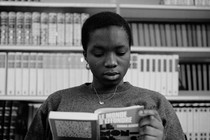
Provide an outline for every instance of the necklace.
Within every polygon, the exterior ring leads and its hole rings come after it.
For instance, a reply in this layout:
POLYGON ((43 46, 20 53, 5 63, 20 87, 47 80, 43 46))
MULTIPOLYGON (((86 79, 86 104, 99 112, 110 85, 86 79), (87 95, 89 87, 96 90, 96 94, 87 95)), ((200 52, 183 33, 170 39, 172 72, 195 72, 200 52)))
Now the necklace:
POLYGON ((93 85, 92 83, 91 86, 95 93, 99 101, 99 104, 102 105, 104 104, 106 100, 109 100, 115 96, 118 86, 116 86, 114 92, 111 96, 107 98, 102 101, 97 91, 93 85))

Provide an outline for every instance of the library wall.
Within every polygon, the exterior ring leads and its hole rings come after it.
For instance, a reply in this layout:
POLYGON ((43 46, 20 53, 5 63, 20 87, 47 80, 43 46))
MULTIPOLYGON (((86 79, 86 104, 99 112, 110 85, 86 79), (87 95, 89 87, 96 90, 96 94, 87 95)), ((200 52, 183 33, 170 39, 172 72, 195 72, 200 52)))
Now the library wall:
POLYGON ((75 86, 83 83, 92 81, 92 73, 86 69, 86 63, 82 54, 81 40, 81 28, 84 21, 91 15, 100 11, 113 11, 122 15, 128 21, 131 28, 133 39, 131 50, 131 58, 130 67, 125 77, 125 81, 130 81, 133 85, 153 90, 161 93, 171 102, 180 120, 185 133, 189 140, 210 140, 210 31, 210 2, 207 0, 157 0, 108 0, 92 0, 88 2, 84 0, 62 0, 58 2, 54 0, 29 1, 25 2, 19 1, 0 0, 0 108, 0 139, 9 140, 23 140, 25 134, 32 120, 34 115, 42 102, 46 99, 48 95, 58 90, 75 86))

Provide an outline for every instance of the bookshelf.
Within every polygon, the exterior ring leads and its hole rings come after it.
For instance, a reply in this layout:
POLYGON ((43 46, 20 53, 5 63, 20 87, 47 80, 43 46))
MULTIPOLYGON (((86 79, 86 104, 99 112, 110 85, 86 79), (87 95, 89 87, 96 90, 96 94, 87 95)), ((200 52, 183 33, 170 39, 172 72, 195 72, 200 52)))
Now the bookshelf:
MULTIPOLYGON (((0 12, 4 11, 7 12, 13 11, 14 12, 44 12, 51 13, 49 12, 62 13, 87 13, 90 15, 103 11, 110 11, 118 13, 128 20, 129 23, 135 22, 154 23, 158 24, 160 23, 175 24, 173 23, 201 24, 210 24, 210 6, 185 6, 163 5, 159 5, 159 0, 149 0, 151 1, 143 0, 142 1, 136 0, 88 0, 62 0, 58 2, 51 0, 43 0, 40 2, 24 2, 4 1, 0 1, 0 12)), ((151 46, 140 45, 142 46, 133 45, 130 52, 140 54, 163 55, 171 55, 175 54, 179 55, 179 60, 180 64, 185 63, 208 63, 210 66, 210 45, 204 47, 192 46, 164 46, 158 45, 154 46, 150 45, 151 46)), ((15 45, 6 45, 0 44, 0 52, 11 53, 21 52, 22 53, 40 53, 53 54, 60 53, 71 54, 73 53, 78 54, 82 54, 82 49, 81 45, 76 46, 76 45, 67 46, 61 45, 15 45)), ((179 90, 179 96, 165 96, 171 102, 180 103, 184 102, 184 103, 188 102, 192 103, 196 102, 201 103, 210 103, 210 89, 203 91, 179 90)), ((0 102, 15 101, 13 102, 30 103, 43 102, 48 96, 36 96, 22 95, 18 96, 14 95, 0 95, 0 102)), ((210 78, 207 82, 210 83, 210 78)), ((208 40, 210 38, 205 38, 208 40)), ((208 66, 208 71, 210 68, 208 66)), ((26 122, 27 119, 24 118, 26 122)))
MULTIPOLYGON (((76 1, 72 0, 67 2, 59 2, 61 3, 45 1, 41 2, 10 2, 0 1, 1 11, 5 11, 7 12, 11 11, 18 12, 18 11, 25 12, 32 12, 36 11, 41 12, 70 12, 87 13, 91 15, 98 12, 103 11, 109 11, 116 12, 126 18, 130 23, 130 21, 165 22, 183 21, 190 22, 202 22, 206 23, 210 22, 210 7, 194 6, 180 6, 162 5, 158 5, 157 0, 149 4, 143 4, 138 2, 134 0, 128 2, 123 0, 119 1, 98 1, 92 0, 87 2, 82 0, 76 1)), ((178 47, 156 46, 132 46, 132 52, 142 54, 178 54, 180 58, 180 61, 205 61, 209 62, 210 56, 210 47, 178 47), (196 57, 196 60, 192 59, 196 57)), ((0 52, 43 52, 50 53, 48 52, 57 53, 55 52, 81 53, 82 51, 81 46, 73 46, 69 47, 65 46, 41 45, 36 46, 32 45, 0 45, 0 52)), ((175 97, 171 96, 173 97, 168 97, 169 100, 182 100, 183 97, 175 97)), ((190 99, 189 100, 195 99, 199 100, 199 98, 195 98, 195 94, 191 99, 190 95, 186 95, 184 100, 190 99)), ((7 100, 16 99, 13 97, 4 97, 0 100, 7 100)), ((31 99, 43 101, 46 98, 35 97, 31 99)), ((28 100, 27 97, 17 97, 17 100, 28 100)), ((208 96, 206 99, 210 100, 208 96)))

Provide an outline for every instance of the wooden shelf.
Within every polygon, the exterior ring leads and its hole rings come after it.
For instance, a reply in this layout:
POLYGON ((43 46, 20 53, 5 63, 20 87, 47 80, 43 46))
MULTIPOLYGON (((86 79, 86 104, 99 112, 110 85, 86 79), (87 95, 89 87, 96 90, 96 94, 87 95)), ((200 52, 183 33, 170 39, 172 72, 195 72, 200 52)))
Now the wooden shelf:
POLYGON ((94 3, 90 1, 86 1, 86 3, 72 2, 74 3, 67 2, 69 3, 59 3, 53 2, 55 3, 39 2, 0 2, 1 11, 5 11, 10 12, 8 11, 13 11, 18 12, 16 11, 26 12, 24 11, 31 12, 35 11, 42 12, 57 12, 55 13, 62 12, 71 12, 84 13, 88 13, 91 15, 101 11, 109 11, 116 12, 116 4, 110 3, 94 3), (7 8, 10 7, 12 8, 7 8))
MULTIPOLYGON (((0 96, 0 100, 7 100, 22 101, 29 101, 42 102, 47 99, 47 96, 0 96)), ((208 96, 166 96, 166 98, 170 101, 209 101, 210 103, 210 95, 208 96)))
MULTIPOLYGON (((210 47, 169 47, 155 47, 150 46, 148 47, 132 46, 131 49, 131 51, 135 53, 148 54, 179 54, 180 58, 184 58, 182 59, 189 58, 199 58, 203 59, 204 58, 209 58, 210 60, 210 47)), ((0 45, 0 51, 13 52, 19 51, 24 52, 64 52, 81 52, 83 51, 82 46, 41 46, 18 46, 4 45, 0 45)))
POLYGON ((154 5, 126 4, 119 4, 119 6, 120 14, 127 19, 134 20, 142 20, 146 19, 146 20, 150 19, 153 21, 158 20, 158 21, 162 20, 167 21, 177 21, 177 19, 185 21, 194 21, 192 22, 199 21, 210 21, 210 5, 209 7, 201 6, 179 6, 159 5, 154 5))

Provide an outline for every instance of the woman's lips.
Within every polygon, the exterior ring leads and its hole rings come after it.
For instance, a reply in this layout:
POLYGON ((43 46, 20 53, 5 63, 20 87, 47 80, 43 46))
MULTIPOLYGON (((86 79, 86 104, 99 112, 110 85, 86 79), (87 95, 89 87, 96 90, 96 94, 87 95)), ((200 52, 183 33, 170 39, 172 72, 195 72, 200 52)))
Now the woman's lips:
POLYGON ((105 72, 104 74, 104 78, 111 80, 114 80, 118 78, 119 77, 119 73, 117 72, 105 72))

